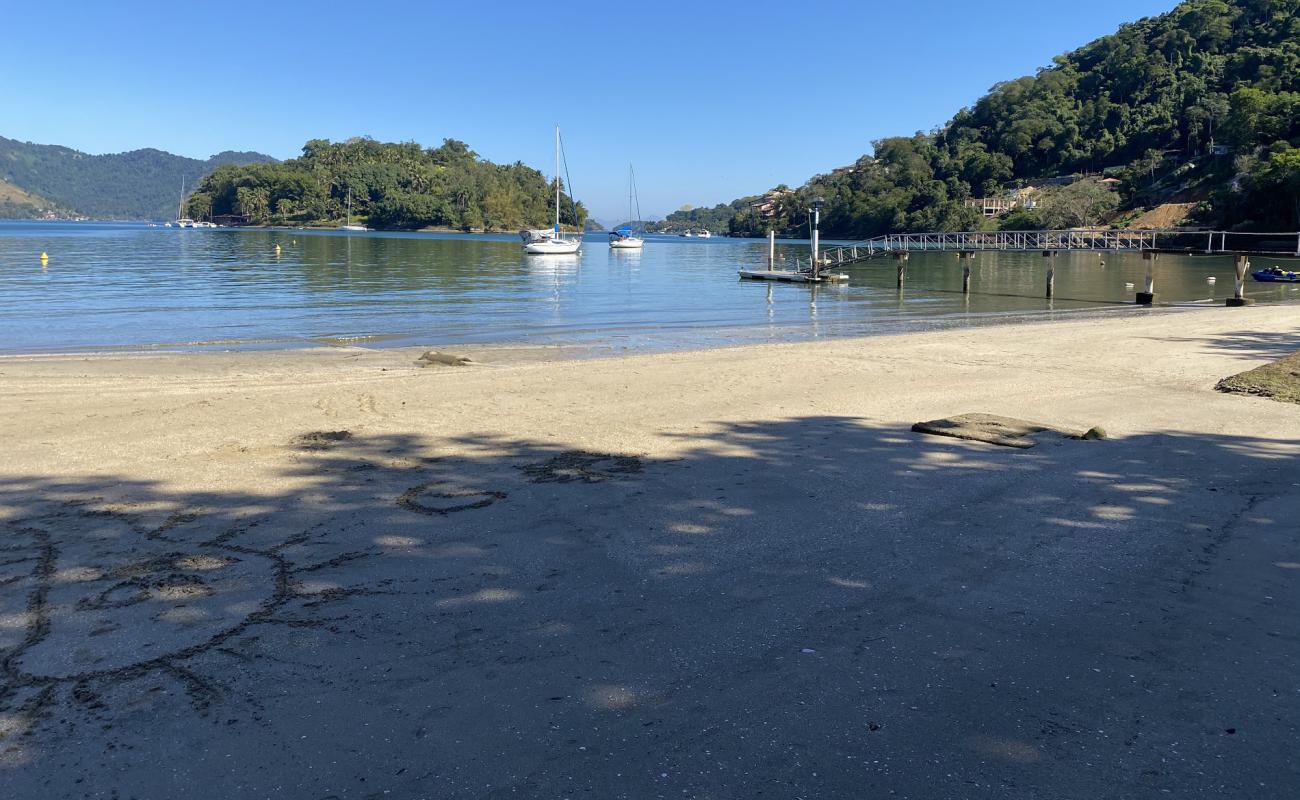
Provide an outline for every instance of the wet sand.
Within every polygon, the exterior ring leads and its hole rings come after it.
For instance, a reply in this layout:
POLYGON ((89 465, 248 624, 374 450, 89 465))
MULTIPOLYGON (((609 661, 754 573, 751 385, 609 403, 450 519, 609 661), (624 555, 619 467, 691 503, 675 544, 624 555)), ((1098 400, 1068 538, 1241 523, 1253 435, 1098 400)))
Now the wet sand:
POLYGON ((1215 382, 1300 348, 1300 307, 1111 314, 1063 322, 564 362, 485 349, 476 367, 416 367, 418 351, 333 349, 268 352, 0 358, 0 797, 698 797, 1154 797, 1286 797, 1300 792, 1300 630, 1300 417, 1291 405, 1214 392, 1215 382), (1049 441, 1022 451, 911 433, 912 422, 970 411, 1021 417, 1068 429, 1106 428, 1107 442, 1049 441))

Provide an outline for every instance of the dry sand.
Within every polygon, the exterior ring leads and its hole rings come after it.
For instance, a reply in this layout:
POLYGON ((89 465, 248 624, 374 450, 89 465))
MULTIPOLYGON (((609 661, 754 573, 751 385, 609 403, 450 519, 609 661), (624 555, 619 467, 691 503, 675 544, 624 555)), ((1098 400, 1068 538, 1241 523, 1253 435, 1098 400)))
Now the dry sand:
POLYGON ((1214 392, 1216 381, 1300 348, 1300 308, 1122 312, 1065 322, 580 361, 502 360, 499 351, 468 352, 484 365, 417 367, 418 352, 352 350, 0 358, 0 797, 562 798, 943 797, 1283 797, 1300 795, 1300 524, 1300 414, 1290 405, 1214 392), (911 423, 964 412, 1004 414, 1080 431, 1101 424, 1112 440, 1048 442, 1026 452, 911 433, 911 423))

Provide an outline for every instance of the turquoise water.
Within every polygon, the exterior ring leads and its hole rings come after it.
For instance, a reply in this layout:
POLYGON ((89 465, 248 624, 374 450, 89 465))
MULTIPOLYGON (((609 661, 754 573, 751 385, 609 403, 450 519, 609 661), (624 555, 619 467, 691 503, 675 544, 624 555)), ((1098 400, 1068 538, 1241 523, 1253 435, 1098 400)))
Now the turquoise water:
MULTIPOLYGON (((735 270, 765 264, 767 242, 716 237, 710 240, 650 237, 643 252, 610 251, 603 235, 590 235, 578 257, 525 256, 515 236, 312 232, 291 230, 184 230, 125 224, 0 222, 0 352, 49 352, 152 348, 235 348, 335 344, 378 346, 503 343, 562 344, 632 350, 670 349, 745 342, 780 341, 982 323, 1013 318, 1045 319, 1095 311, 1117 311, 1143 281, 1144 263, 1135 255, 1064 254, 1058 257, 1055 301, 1044 300, 1042 257, 1036 254, 986 254, 977 259, 971 297, 960 295, 960 266, 951 254, 913 254, 905 289, 899 293, 892 260, 846 267, 850 283, 817 287, 740 282, 735 270), (44 268, 38 258, 43 250, 51 257, 44 268)), ((1227 258, 1161 257, 1156 287, 1164 303, 1219 302, 1232 292, 1232 264, 1227 258)), ((1297 286, 1249 284, 1248 293, 1264 303, 1300 299, 1297 286)), ((807 243, 779 243, 778 260, 807 254, 807 243)))

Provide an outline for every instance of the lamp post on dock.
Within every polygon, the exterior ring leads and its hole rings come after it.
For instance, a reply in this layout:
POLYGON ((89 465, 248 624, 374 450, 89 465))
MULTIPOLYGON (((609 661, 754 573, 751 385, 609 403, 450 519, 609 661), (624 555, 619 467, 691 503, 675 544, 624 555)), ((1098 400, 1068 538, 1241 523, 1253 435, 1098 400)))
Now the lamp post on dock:
POLYGON ((820 267, 819 256, 819 232, 820 210, 825 204, 824 198, 816 196, 810 199, 810 211, 812 215, 811 252, 812 259, 811 263, 812 275, 815 281, 819 278, 820 267))

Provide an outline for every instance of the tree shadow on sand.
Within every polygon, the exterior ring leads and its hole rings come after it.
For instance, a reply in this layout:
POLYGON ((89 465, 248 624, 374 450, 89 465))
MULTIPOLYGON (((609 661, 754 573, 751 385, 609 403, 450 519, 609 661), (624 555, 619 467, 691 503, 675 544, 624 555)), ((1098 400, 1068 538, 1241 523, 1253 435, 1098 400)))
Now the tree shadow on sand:
POLYGON ((1173 341, 1189 342, 1203 345, 1207 350, 1228 353, 1242 354, 1265 358, 1280 358, 1300 351, 1300 328, 1293 331, 1256 331, 1246 330, 1226 333, 1210 337, 1173 338, 1173 341))
POLYGON ((243 493, 187 491, 122 475, 8 478, 0 492, 0 787, 9 796, 78 794, 91 776, 102 793, 181 796, 200 784, 214 797, 290 784, 298 796, 549 796, 584 791, 596 796, 859 796, 868 789, 946 796, 997 785, 1001 796, 1106 795, 1118 780, 1140 792, 1234 786, 1249 797, 1259 781, 1295 780, 1286 751, 1299 647, 1279 605, 1297 599, 1292 519, 1300 442, 1166 434, 1102 442, 1050 441, 1026 452, 933 438, 852 418, 817 417, 716 427, 671 439, 668 456, 598 453, 556 442, 310 432, 286 444, 279 465, 243 493), (1229 727, 1251 737, 1248 753, 1222 734, 1229 727), (100 769, 103 752, 117 753, 111 776, 100 769))

